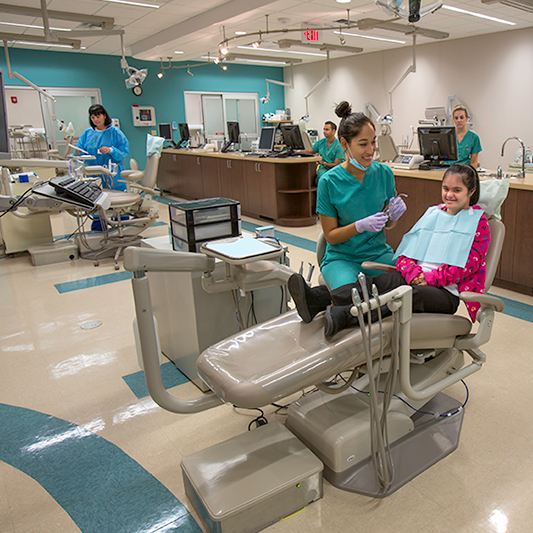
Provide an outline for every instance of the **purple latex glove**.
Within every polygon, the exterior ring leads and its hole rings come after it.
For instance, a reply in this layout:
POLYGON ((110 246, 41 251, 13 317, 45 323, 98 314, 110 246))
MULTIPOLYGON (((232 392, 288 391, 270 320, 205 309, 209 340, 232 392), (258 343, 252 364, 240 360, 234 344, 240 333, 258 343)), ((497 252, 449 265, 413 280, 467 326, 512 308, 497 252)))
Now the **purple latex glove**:
POLYGON ((407 209, 406 204, 400 196, 397 196, 390 199, 389 206, 389 217, 392 222, 397 221, 404 213, 407 209))
POLYGON ((379 212, 375 214, 359 220, 355 222, 355 227, 358 233, 361 233, 366 231, 371 232, 378 232, 382 230, 388 220, 388 216, 383 212, 379 212))

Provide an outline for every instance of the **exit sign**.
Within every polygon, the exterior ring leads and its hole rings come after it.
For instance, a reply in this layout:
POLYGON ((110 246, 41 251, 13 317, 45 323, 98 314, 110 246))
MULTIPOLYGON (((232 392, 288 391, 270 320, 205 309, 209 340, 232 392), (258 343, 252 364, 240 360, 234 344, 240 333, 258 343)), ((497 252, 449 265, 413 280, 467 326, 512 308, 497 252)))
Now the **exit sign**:
POLYGON ((302 25, 302 42, 307 43, 320 43, 322 40, 322 31, 318 29, 316 24, 311 25, 302 25))

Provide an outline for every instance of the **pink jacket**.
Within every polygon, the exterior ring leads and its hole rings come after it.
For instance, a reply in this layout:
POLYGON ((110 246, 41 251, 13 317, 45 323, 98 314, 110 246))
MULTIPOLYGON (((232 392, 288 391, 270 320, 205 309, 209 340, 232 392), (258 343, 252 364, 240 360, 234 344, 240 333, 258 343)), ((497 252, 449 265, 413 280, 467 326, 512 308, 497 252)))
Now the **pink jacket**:
MULTIPOLYGON (((489 224, 484 213, 480 219, 469 256, 464 269, 455 266, 443 265, 436 269, 423 274, 428 285, 438 287, 457 284, 460 292, 466 291, 484 293, 486 276, 486 264, 485 259, 491 240, 489 224)), ((422 270, 415 260, 400 255, 396 263, 396 267, 409 285, 413 279, 422 274, 422 270)), ((475 302, 465 302, 468 311, 472 321, 475 322, 476 314, 481 304, 475 302)), ((442 204, 438 206, 445 211, 446 207, 442 204)), ((473 209, 482 209, 478 206, 474 205, 473 209)))

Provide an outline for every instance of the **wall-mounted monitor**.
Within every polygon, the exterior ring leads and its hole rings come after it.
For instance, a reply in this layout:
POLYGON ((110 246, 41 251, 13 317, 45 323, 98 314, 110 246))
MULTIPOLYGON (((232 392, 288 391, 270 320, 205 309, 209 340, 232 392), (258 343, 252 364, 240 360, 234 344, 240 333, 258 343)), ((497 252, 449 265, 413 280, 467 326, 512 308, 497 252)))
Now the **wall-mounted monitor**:
POLYGON ((172 142, 173 138, 172 125, 170 123, 166 124, 158 124, 158 127, 159 137, 165 138, 164 139, 172 142))
POLYGON ((232 143, 239 143, 240 132, 239 123, 235 121, 228 121, 227 123, 228 135, 228 141, 232 143))
POLYGON ((271 152, 273 148, 275 136, 275 127, 262 127, 261 130, 258 147, 258 150, 262 152, 271 152))
POLYGON ((454 126, 440 126, 436 127, 418 127, 418 136, 421 155, 428 164, 423 166, 438 167, 446 163, 457 161, 458 157, 458 151, 456 130, 454 126))
POLYGON ((5 98, 5 92, 3 78, 3 72, 0 68, 0 138, 0 159, 11 159, 8 131, 8 125, 7 110, 5 98))
POLYGON ((189 141, 190 137, 189 129, 187 123, 179 123, 178 126, 179 131, 180 135, 180 142, 177 147, 185 147, 189 141))

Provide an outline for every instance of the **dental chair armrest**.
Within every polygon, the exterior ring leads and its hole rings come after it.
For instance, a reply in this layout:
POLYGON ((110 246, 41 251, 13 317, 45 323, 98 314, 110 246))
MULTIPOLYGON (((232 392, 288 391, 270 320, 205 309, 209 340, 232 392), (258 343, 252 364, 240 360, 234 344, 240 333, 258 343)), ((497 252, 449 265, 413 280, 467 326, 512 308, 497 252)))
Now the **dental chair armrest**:
POLYGON ((92 166, 85 166, 83 170, 85 175, 88 176, 105 175, 109 177, 113 177, 115 175, 114 174, 110 172, 108 168, 102 166, 96 165, 92 166))
POLYGON ((380 270, 386 272, 395 272, 397 271, 395 266, 368 261, 366 261, 362 263, 362 267, 367 270, 380 270))
POLYGON ((482 309, 489 308, 495 310, 493 311, 502 312, 505 308, 505 303, 498 297, 486 294, 482 294, 470 292, 462 292, 458 295, 460 299, 466 302, 479 302, 482 309))
POLYGON ((477 313, 476 320, 480 323, 475 334, 470 334, 458 337, 454 345, 455 349, 465 350, 472 355, 475 359, 479 359, 478 353, 482 353, 476 349, 487 343, 490 339, 494 318, 494 313, 504 311, 505 305, 501 299, 491 295, 468 292, 461 292, 459 296, 462 301, 480 302, 481 306, 477 313))
POLYGON ((120 172, 120 177, 128 181, 139 182, 144 178, 144 171, 136 170, 125 170, 120 172))
POLYGON ((142 186, 142 185, 135 184, 131 184, 130 187, 131 191, 134 192, 139 193, 143 192, 152 196, 156 196, 157 195, 156 191, 150 188, 142 186))

